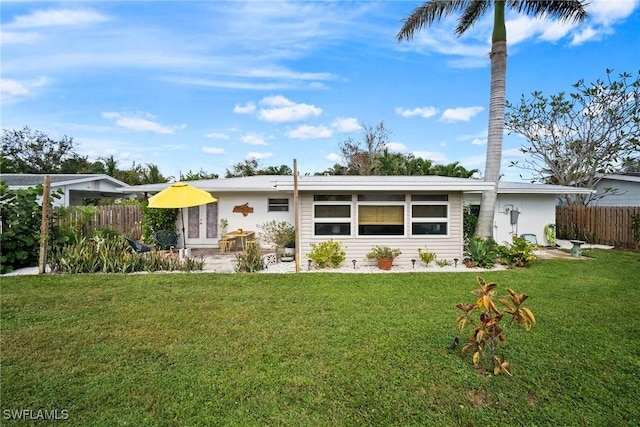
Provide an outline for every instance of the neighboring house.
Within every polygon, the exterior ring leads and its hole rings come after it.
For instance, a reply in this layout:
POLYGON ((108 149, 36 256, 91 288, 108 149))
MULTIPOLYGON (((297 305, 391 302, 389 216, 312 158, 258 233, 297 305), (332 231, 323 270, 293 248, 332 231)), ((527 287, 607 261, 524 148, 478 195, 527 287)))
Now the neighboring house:
POLYGON ((595 206, 640 206, 640 173, 624 173, 622 174, 609 174, 601 175, 601 178, 594 189, 598 192, 594 195, 594 200, 591 204, 595 206))
MULTIPOLYGON (((312 244, 332 239, 342 241, 348 260, 365 261, 365 255, 375 245, 384 245, 401 249, 402 253, 395 263, 411 265, 411 259, 418 258, 418 249, 426 247, 442 259, 463 259, 463 204, 479 202, 481 192, 493 185, 480 180, 431 176, 299 176, 297 182, 300 244, 296 251, 304 266, 312 244)), ((189 184, 212 193, 218 199, 217 203, 185 209, 186 245, 193 247, 217 247, 220 232, 218 225, 221 218, 228 219, 229 230, 239 229, 259 231, 258 225, 270 220, 295 222, 294 207, 294 180, 292 176, 254 176, 214 180, 189 181, 189 184)), ((513 234, 531 233, 542 237, 545 224, 555 223, 555 194, 570 193, 588 194, 592 190, 561 186, 509 183, 500 183, 495 223, 495 236, 498 241, 510 240, 513 234), (511 214, 505 215, 505 208, 521 212, 515 225, 509 222, 511 214)), ((131 186, 127 190, 150 196, 166 188, 169 184, 131 186)))
MULTIPOLYGON (((50 174, 51 195, 59 189, 63 190, 63 196, 59 199, 52 199, 53 206, 81 206, 86 199, 111 198, 116 198, 131 197, 120 190, 126 189, 129 185, 112 177, 102 174, 50 174)), ((24 189, 37 186, 39 184, 43 184, 44 180, 45 174, 0 174, 0 181, 5 181, 10 189, 24 189)))

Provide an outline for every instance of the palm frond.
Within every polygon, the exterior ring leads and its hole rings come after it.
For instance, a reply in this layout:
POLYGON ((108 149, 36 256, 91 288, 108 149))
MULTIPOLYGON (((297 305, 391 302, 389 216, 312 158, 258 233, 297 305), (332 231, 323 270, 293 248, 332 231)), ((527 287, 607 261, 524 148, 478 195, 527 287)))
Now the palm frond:
POLYGON ((473 0, 465 9, 462 14, 458 21, 455 31, 456 35, 460 36, 474 25, 483 14, 489 9, 493 2, 484 0, 473 0))
POLYGON ((557 19, 560 21, 581 22, 588 18, 588 14, 586 10, 587 1, 583 0, 507 0, 506 5, 509 8, 521 13, 538 17, 547 16, 557 19))
POLYGON ((429 0, 413 10, 413 11, 407 18, 403 20, 403 26, 396 36, 398 42, 411 40, 415 34, 420 31, 423 27, 432 25, 435 21, 459 11, 464 11, 473 3, 479 2, 476 0, 429 0))

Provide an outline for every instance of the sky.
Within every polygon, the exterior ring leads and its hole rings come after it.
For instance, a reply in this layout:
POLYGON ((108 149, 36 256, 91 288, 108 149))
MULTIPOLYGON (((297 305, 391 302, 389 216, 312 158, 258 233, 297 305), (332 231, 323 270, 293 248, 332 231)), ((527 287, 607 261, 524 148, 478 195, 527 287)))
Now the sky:
MULTIPOLYGON (((345 140, 362 141, 363 125, 375 126, 382 121, 390 133, 389 151, 423 157, 441 165, 457 161, 466 168, 484 170, 487 131, 490 73, 489 58, 492 18, 489 14, 461 37, 454 36, 455 17, 447 18, 418 33, 410 43, 395 41, 403 21, 421 1, 102 1, 53 2, 1 1, 1 128, 18 130, 26 126, 46 133, 53 138, 73 137, 77 153, 93 160, 113 156, 122 170, 137 164, 156 164, 163 175, 178 178, 181 174, 203 170, 223 176, 234 164, 256 158, 262 167, 292 165, 296 158, 299 174, 322 172, 341 162, 339 147, 345 140)), ((536 90, 548 95, 572 91, 572 84, 582 79, 589 83, 606 77, 606 69, 634 74, 639 68, 640 0, 592 0, 587 8, 590 18, 582 24, 561 23, 507 13, 508 60, 507 100, 514 102, 536 90)), ((516 135, 504 135, 502 172, 508 181, 529 180, 525 171, 507 166, 522 157, 519 150, 527 141, 516 135)))

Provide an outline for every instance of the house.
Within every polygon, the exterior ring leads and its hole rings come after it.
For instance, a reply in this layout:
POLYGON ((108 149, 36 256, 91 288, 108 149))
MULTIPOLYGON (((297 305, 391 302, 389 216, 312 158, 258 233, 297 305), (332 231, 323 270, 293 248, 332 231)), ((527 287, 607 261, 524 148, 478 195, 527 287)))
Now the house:
MULTIPOLYGON (((298 235, 300 243, 297 251, 299 259, 304 263, 313 243, 318 243, 332 238, 342 242, 349 260, 364 262, 366 253, 375 245, 384 245, 401 249, 402 253, 395 261, 399 264, 410 264, 418 255, 417 249, 426 247, 444 259, 463 259, 463 204, 479 204, 481 192, 491 188, 492 184, 480 180, 434 176, 299 176, 296 188, 293 176, 252 176, 248 177, 188 182, 193 186, 212 193, 219 202, 184 209, 186 244, 192 247, 216 247, 220 234, 218 223, 221 218, 227 219, 230 230, 239 229, 260 231, 258 225, 270 220, 295 222, 295 210, 297 205, 299 226, 298 235)), ((495 236, 498 241, 510 240, 512 235, 525 233, 542 236, 545 224, 555 223, 555 194, 568 192, 588 194, 592 190, 569 187, 514 183, 500 183, 495 223, 495 236)), ((134 191, 149 196, 166 188, 169 184, 131 186, 127 191, 134 191)))
MULTIPOLYGON (((108 198, 118 198, 129 197, 120 189, 126 189, 129 185, 110 176, 102 174, 49 174, 50 182, 51 194, 53 194, 58 190, 62 190, 62 197, 58 199, 51 198, 53 206, 79 206, 83 205, 85 200, 89 199, 108 198)), ((9 189, 25 189, 30 187, 34 187, 44 182, 45 174, 0 174, 0 181, 4 181, 8 185, 9 189)))
POLYGON ((596 192, 592 204, 596 206, 640 206, 640 173, 623 173, 619 174, 606 174, 600 175, 600 179, 595 188, 596 192))

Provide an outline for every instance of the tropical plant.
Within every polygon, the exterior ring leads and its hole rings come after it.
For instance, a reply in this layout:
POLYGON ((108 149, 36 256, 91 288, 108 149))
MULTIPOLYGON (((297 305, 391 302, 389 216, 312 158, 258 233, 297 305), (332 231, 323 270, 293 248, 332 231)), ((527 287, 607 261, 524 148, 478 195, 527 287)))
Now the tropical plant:
POLYGON ((502 245, 498 246, 498 252, 501 262, 511 267, 527 267, 530 262, 536 258, 534 251, 535 247, 525 239, 521 237, 514 236, 511 244, 502 245))
POLYGON ((437 259, 437 255, 433 252, 428 251, 428 247, 423 250, 419 247, 418 250, 419 257, 426 266, 437 259))
POLYGON ((582 0, 552 1, 516 0, 475 1, 471 0, 429 0, 416 8, 404 21, 403 25, 396 37, 398 41, 408 41, 425 26, 430 26, 436 21, 455 13, 461 13, 455 32, 459 37, 472 27, 493 5, 494 11, 494 21, 490 56, 491 66, 491 75, 487 148, 484 181, 496 183, 493 190, 483 191, 478 224, 474 235, 485 238, 492 238, 495 206, 497 197, 497 183, 499 179, 503 137, 506 84, 507 49, 505 17, 505 8, 509 7, 520 13, 541 17, 550 17, 565 21, 580 22, 588 17, 585 10, 586 2, 582 0))
POLYGON ((463 332, 468 325, 474 327, 470 337, 462 348, 462 354, 471 351, 473 364, 476 368, 489 370, 492 365, 495 376, 503 371, 511 376, 510 364, 505 360, 504 353, 499 356, 495 353, 497 346, 506 343, 505 330, 513 324, 520 324, 528 331, 536 321, 534 314, 529 308, 523 306, 524 301, 529 297, 525 294, 519 294, 508 288, 509 300, 500 297, 499 301, 505 308, 504 312, 500 312, 494 302, 497 292, 497 283, 487 283, 479 276, 477 280, 479 288, 471 292, 477 299, 476 303, 468 304, 459 303, 456 307, 463 312, 456 320, 459 331, 463 332), (502 322, 505 314, 510 316, 509 322, 502 322))
POLYGON ((263 256, 258 246, 259 245, 249 245, 241 252, 236 254, 236 262, 234 265, 234 270, 237 272, 255 272, 260 271, 264 269, 264 261, 263 256))
POLYGON ((472 237, 477 224, 478 218, 472 211, 470 205, 464 205, 463 210, 463 237, 464 243, 466 246, 472 237))
POLYGON ((341 263, 346 259, 346 254, 342 246, 342 243, 331 239, 330 240, 318 243, 312 243, 311 245, 312 251, 306 256, 315 263, 316 267, 320 268, 324 268, 329 265, 334 268, 339 267, 341 263))
POLYGON ((262 230, 260 233, 260 238, 266 243, 272 244, 278 247, 295 247, 295 227, 290 223, 286 221, 280 221, 272 220, 258 225, 258 228, 262 230))
POLYGON ((455 263, 451 260, 446 259, 442 258, 444 259, 438 259, 435 261, 438 266, 442 268, 453 265, 455 263))
POLYGON ((397 257, 401 254, 401 250, 396 248, 391 248, 387 246, 374 246, 370 252, 366 254, 366 259, 380 259, 389 258, 393 259, 397 257))
POLYGON ((495 265, 497 257, 497 244, 491 239, 484 239, 477 237, 473 237, 469 242, 464 252, 464 262, 471 261, 478 267, 483 268, 491 268, 495 265))
POLYGON ((552 246, 556 244, 556 225, 554 224, 546 224, 544 228, 544 232, 545 240, 552 246))

